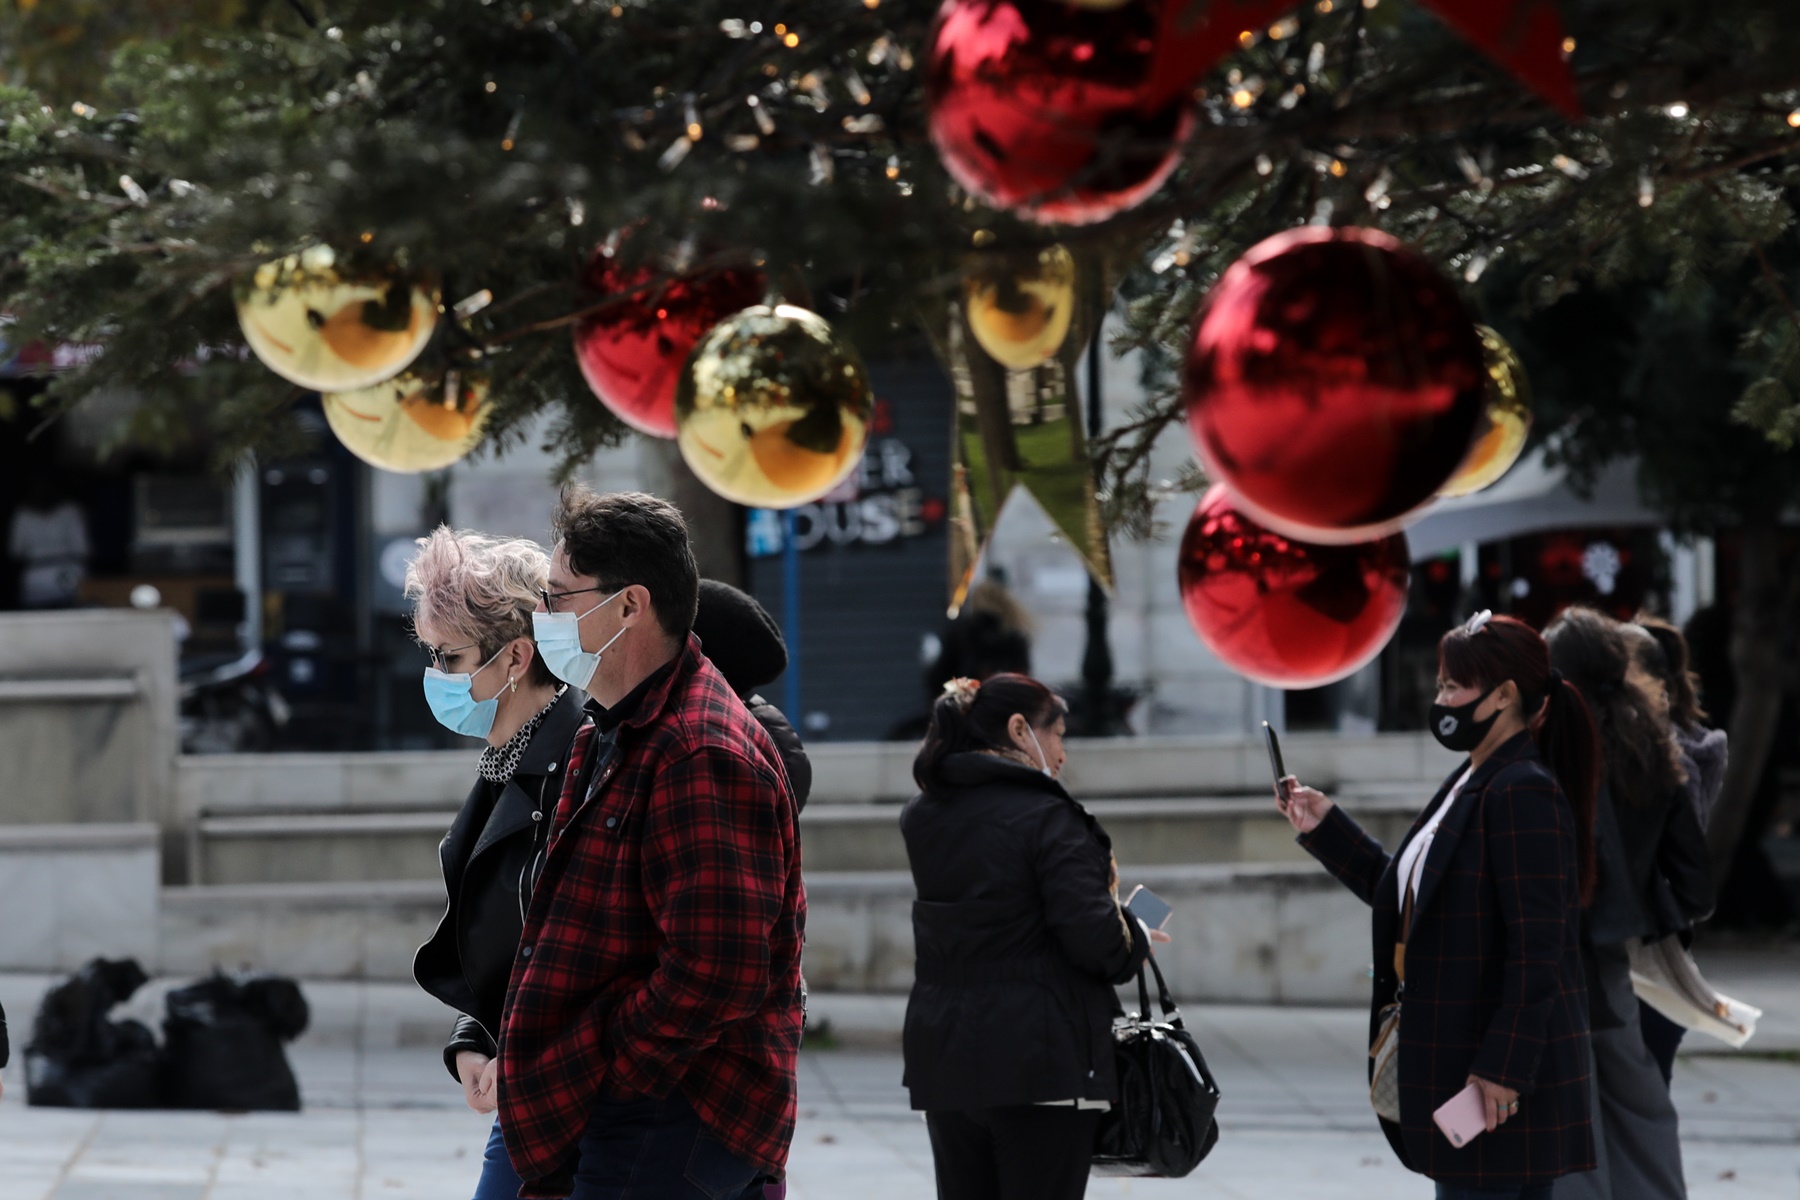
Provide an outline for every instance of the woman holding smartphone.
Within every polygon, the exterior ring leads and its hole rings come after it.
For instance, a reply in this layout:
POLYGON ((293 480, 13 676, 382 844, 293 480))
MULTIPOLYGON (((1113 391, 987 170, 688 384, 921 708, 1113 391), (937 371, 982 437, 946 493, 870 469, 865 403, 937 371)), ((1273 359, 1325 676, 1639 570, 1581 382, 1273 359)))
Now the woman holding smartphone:
POLYGON ((919 897, 913 909, 917 977, 907 1008, 904 1039, 905 1079, 913 1108, 926 1112, 940 1200, 1079 1200, 1085 1191, 1101 1112, 1118 1099, 1111 1028, 1116 1002, 1111 985, 1133 978, 1151 950, 1152 933, 1119 906, 1110 841, 1095 819, 1055 781, 1064 764, 1064 703, 1042 683, 1021 674, 1001 674, 984 681, 953 679, 934 705, 930 729, 913 768, 922 793, 906 805, 900 823, 919 897))
POLYGON ((1436 1181, 1439 1200, 1548 1200, 1555 1178, 1592 1169, 1595 1159, 1589 1109, 1589 1036, 1578 918, 1594 887, 1594 818, 1599 752, 1593 722, 1579 692, 1552 671, 1545 641, 1523 622, 1483 612, 1442 638, 1431 732, 1447 749, 1466 754, 1391 856, 1326 796, 1290 777, 1280 806, 1309 852, 1373 910, 1372 1091, 1384 1132, 1406 1166, 1436 1181), (1470 1088, 1482 1120, 1459 1146, 1433 1120, 1438 1109, 1470 1088), (1377 1057, 1391 1039, 1395 1048, 1390 1062, 1377 1057))

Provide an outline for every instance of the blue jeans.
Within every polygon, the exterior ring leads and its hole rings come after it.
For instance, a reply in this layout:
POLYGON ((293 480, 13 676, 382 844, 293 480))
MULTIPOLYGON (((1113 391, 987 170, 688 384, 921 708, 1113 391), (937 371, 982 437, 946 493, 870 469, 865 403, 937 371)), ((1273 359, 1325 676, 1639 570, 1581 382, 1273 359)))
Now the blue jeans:
MULTIPOLYGON (((618 1102, 598 1101, 581 1139, 572 1200, 762 1200, 760 1172, 740 1160, 706 1130, 689 1104, 678 1092, 665 1099, 618 1102)), ((490 1135, 473 1200, 516 1200, 521 1181, 508 1157, 498 1119, 490 1135)))
POLYGON ((1552 1184, 1529 1185, 1508 1189, 1475 1189, 1439 1182, 1436 1186, 1436 1200, 1551 1200, 1552 1184))

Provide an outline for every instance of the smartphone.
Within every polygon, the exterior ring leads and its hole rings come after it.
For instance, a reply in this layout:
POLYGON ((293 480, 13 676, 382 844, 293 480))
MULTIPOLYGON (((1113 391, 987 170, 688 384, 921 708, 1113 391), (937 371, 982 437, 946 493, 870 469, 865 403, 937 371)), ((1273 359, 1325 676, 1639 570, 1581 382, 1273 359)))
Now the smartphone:
POLYGON ((1453 1146, 1461 1148, 1487 1130, 1486 1102, 1478 1085, 1471 1083, 1433 1113, 1433 1120, 1453 1146))
POLYGON ((1139 884, 1127 899, 1125 908, 1152 929, 1161 930, 1173 911, 1172 907, 1155 894, 1139 884))
POLYGON ((1263 721, 1262 725, 1275 783, 1275 788, 1278 799, 1284 807, 1290 798, 1287 785, 1285 781, 1287 775, 1279 744, 1278 736, 1268 721, 1263 721))

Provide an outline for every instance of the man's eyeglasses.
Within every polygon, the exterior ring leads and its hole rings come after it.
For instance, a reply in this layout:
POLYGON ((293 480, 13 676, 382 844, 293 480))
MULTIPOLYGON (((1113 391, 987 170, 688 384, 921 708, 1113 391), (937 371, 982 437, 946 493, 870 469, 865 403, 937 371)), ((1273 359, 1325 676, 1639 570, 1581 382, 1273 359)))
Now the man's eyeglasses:
POLYGON ((538 589, 538 594, 546 612, 551 613, 558 612, 555 601, 568 597, 588 593, 603 591, 603 587, 596 586, 584 589, 577 589, 560 592, 553 592, 542 588, 538 589))
POLYGON ((424 647, 434 668, 448 673, 448 664, 451 656, 469 649, 477 648, 478 643, 471 643, 466 645, 452 648, 440 648, 428 645, 424 647))

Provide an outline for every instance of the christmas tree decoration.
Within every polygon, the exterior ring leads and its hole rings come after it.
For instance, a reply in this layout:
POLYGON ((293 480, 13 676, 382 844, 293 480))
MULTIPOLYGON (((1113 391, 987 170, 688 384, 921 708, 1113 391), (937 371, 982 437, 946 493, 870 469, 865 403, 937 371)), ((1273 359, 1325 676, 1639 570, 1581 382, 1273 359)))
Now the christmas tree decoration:
POLYGON ((1187 618, 1205 645, 1232 669, 1257 682, 1280 688, 1312 688, 1346 677, 1375 658, 1398 628, 1406 607, 1411 559, 1402 533, 1351 545, 1321 545, 1295 540, 1264 527, 1245 514, 1224 485, 1216 485, 1203 496, 1184 532, 1178 556, 1178 584, 1187 618))
POLYGON ((1581 119, 1583 112, 1568 61, 1572 46, 1566 39, 1556 0, 1420 0, 1422 6, 1432 11, 1476 47, 1572 119, 1581 119))
POLYGON ((1485 402, 1483 351, 1469 314, 1453 286, 1427 261, 1387 234, 1368 229, 1307 226, 1267 238, 1229 267, 1205 303, 1189 352, 1183 381, 1188 420, 1200 456, 1212 479, 1226 483, 1258 522, 1309 542, 1358 542, 1394 532, 1447 482, 1467 453, 1485 402))
POLYGON ((443 469, 461 460, 481 441, 488 412, 488 381, 478 374, 453 371, 431 380, 409 372, 371 387, 349 392, 321 394, 322 407, 332 432, 353 455, 372 466, 391 472, 412 474, 443 469))
MULTIPOLYGON (((1029 493, 1101 586, 1112 587, 1110 550, 1100 512, 1094 470, 1086 442, 1083 405, 1075 383, 1075 364, 1085 348, 1082 339, 1067 339, 1054 358, 1033 370, 1008 372, 973 346, 954 304, 950 308, 945 350, 956 395, 951 508, 951 607, 957 607, 1003 509, 1017 491, 1029 493)), ((1093 314, 1077 313, 1075 325, 1088 324, 1093 314)))
POLYGON ((1454 475, 1437 493, 1442 497, 1464 496, 1486 489, 1506 474, 1524 451, 1533 420, 1530 385, 1522 364, 1513 348, 1490 327, 1481 324, 1475 327, 1482 343, 1486 368, 1486 398, 1482 418, 1469 451, 1454 475))
POLYGON ((268 368, 295 385, 319 391, 347 391, 370 386, 397 375, 419 355, 432 336, 441 308, 438 286, 428 276, 392 265, 370 270, 344 268, 330 246, 316 245, 296 255, 263 264, 234 292, 240 326, 250 348, 268 368))
POLYGON ((1075 305, 1076 270, 1073 256, 1062 245, 1053 245, 1022 261, 1017 257, 987 257, 972 264, 965 274, 964 289, 968 323, 975 340, 988 355, 1010 370, 1028 370, 1052 359, 1067 337, 1075 305))
POLYGON ((721 320, 696 346, 679 377, 676 400, 678 446, 684 459, 702 482, 722 497, 750 507, 788 509, 819 499, 848 477, 862 457, 873 412, 873 391, 859 354, 818 315, 799 307, 758 305, 721 320))
POLYGON ((1191 93, 1198 81, 1228 55, 1242 48, 1244 34, 1253 34, 1301 5, 1295 0, 1161 0, 1159 26, 1149 80, 1146 85, 1146 104, 1159 105, 1191 93))
POLYGON ((1137 0, 1102 8, 1036 0, 947 0, 937 18, 926 75, 929 133, 948 172, 961 185, 987 203, 1040 223, 1091 224, 1127 210, 1153 194, 1173 171, 1194 119, 1185 96, 1150 105, 1145 101, 1163 0, 1137 0))
POLYGON ((632 428, 654 437, 676 437, 675 394, 684 362, 702 336, 725 317, 762 302, 768 284, 765 274, 751 267, 735 266, 664 279, 655 266, 622 267, 614 247, 597 249, 589 265, 585 282, 593 292, 612 301, 605 309, 577 323, 573 336, 578 365, 590 388, 606 407, 632 428))

